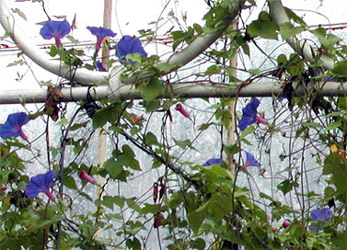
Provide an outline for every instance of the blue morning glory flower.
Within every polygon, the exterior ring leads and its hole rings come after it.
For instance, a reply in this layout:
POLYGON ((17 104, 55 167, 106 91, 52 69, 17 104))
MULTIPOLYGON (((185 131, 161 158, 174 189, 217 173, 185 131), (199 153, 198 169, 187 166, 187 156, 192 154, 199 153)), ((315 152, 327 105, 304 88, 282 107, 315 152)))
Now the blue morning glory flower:
MULTIPOLYGON (((330 220, 330 216, 331 218, 333 216, 333 212, 328 208, 322 208, 320 209, 316 209, 312 211, 311 212, 311 218, 313 222, 317 222, 321 221, 326 222, 330 220)), ((315 232, 316 232, 322 229, 318 226, 314 226, 309 226, 309 230, 315 232)))
POLYGON ((254 156, 250 153, 246 152, 246 163, 245 161, 244 167, 255 166, 255 167, 259 167, 261 166, 260 163, 255 160, 254 156))
POLYGON ((221 165, 222 163, 222 159, 220 158, 213 158, 208 160, 201 166, 207 167, 205 166, 217 165, 221 165))
POLYGON ((96 48, 96 53, 100 50, 102 42, 105 37, 112 37, 116 36, 116 32, 115 34, 112 30, 106 28, 100 27, 94 27, 88 26, 87 28, 91 33, 97 37, 96 48))
POLYGON ((45 25, 41 28, 40 32, 41 36, 45 39, 48 40, 52 38, 55 38, 56 44, 57 46, 61 46, 61 39, 67 35, 68 34, 69 34, 71 29, 69 24, 66 20, 60 21, 54 21, 50 20, 45 23, 45 25))
POLYGON ((51 170, 44 174, 39 174, 31 178, 30 182, 27 185, 25 189, 25 193, 28 198, 32 198, 37 196, 40 192, 44 193, 48 196, 50 200, 54 200, 55 198, 49 189, 50 189, 56 176, 55 172, 51 170))
POLYGON ((257 109, 260 103, 260 101, 256 98, 251 101, 251 102, 247 104, 245 108, 242 109, 243 114, 241 119, 239 122, 238 127, 239 127, 241 131, 245 130, 248 126, 253 124, 256 122, 258 122, 264 124, 268 124, 268 123, 264 118, 257 116, 257 109))
POLYGON ((329 221, 330 217, 333 216, 333 212, 328 208, 324 208, 320 209, 316 209, 311 212, 311 215, 312 221, 325 221, 325 222, 329 221))
POLYGON ((119 58, 122 63, 125 63, 130 62, 128 63, 132 64, 136 63, 130 60, 128 62, 126 59, 126 55, 130 54, 139 53, 143 59, 147 57, 147 53, 145 52, 143 48, 140 40, 134 36, 125 35, 122 38, 117 44, 116 47, 116 51, 115 55, 119 58))
POLYGON ((96 63, 96 67, 98 70, 99 71, 103 72, 107 72, 107 70, 100 61, 97 61, 96 63))
POLYGON ((14 113, 9 115, 5 123, 1 126, 0 130, 0 134, 1 138, 6 139, 10 137, 16 137, 21 136, 24 140, 28 140, 27 136, 23 133, 22 128, 22 126, 28 123, 29 119, 28 115, 23 112, 18 112, 20 113, 14 113))

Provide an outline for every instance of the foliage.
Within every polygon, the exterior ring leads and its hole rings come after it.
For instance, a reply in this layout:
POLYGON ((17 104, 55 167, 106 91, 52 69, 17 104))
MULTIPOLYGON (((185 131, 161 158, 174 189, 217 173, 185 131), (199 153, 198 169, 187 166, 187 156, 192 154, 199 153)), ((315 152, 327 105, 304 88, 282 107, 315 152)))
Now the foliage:
MULTIPOLYGON (((204 15, 205 26, 196 25, 171 32, 171 51, 177 51, 200 35, 223 31, 217 45, 212 46, 193 62, 200 70, 200 60, 207 65, 204 69, 187 77, 176 77, 176 72, 162 76, 173 69, 165 63, 158 64, 159 56, 148 56, 137 37, 124 36, 116 46, 118 60, 111 60, 105 69, 124 62, 123 81, 146 72, 152 76, 138 81, 133 86, 143 95, 141 100, 112 101, 106 98, 97 103, 93 99, 75 104, 76 109, 69 114, 60 98, 58 86, 50 86, 51 96, 44 110, 30 113, 24 122, 10 126, 9 130, 16 129, 16 133, 2 138, 0 146, 0 221, 0 249, 7 249, 125 249, 150 249, 150 235, 157 235, 157 240, 152 240, 158 249, 234 249, 237 245, 249 249, 346 249, 346 197, 347 162, 346 157, 347 135, 347 97, 321 97, 318 88, 307 88, 305 95, 299 96, 294 93, 296 86, 316 86, 327 78, 337 81, 346 81, 346 48, 340 44, 342 39, 322 28, 311 29, 320 45, 318 49, 336 62, 334 69, 323 72, 320 60, 308 62, 297 54, 278 54, 275 70, 248 69, 246 80, 237 79, 229 60, 236 55, 236 49, 242 49, 244 55, 251 56, 250 50, 258 47, 259 38, 275 40, 290 38, 304 30, 310 29, 301 18, 287 8, 291 22, 278 27, 272 20, 268 12, 263 11, 249 25, 234 29, 227 27, 224 21, 228 20, 232 1, 207 1, 210 10, 204 15), (273 97, 272 103, 254 98, 246 102, 238 98, 203 99, 204 109, 190 105, 180 96, 163 99, 159 98, 167 86, 192 81, 196 83, 207 81, 214 84, 240 82, 240 88, 258 79, 267 77, 283 83, 283 95, 273 97), (105 133, 110 141, 111 149, 106 160, 99 166, 97 161, 88 159, 87 155, 95 150, 95 137, 105 133), (205 164, 194 162, 190 153, 199 151, 203 143, 200 136, 214 134, 213 130, 218 130, 218 147, 212 140, 208 152, 212 155, 204 155, 205 164), (40 117, 47 125, 42 136, 46 145, 36 152, 34 137, 22 135, 27 126, 38 123, 40 117), (39 162, 43 157, 49 180, 43 174, 29 178, 28 167, 31 162, 39 162), (55 121, 54 128, 59 129, 61 139, 56 146, 51 138, 53 131, 48 125, 50 118, 55 121), (227 143, 224 134, 232 125, 238 128, 234 142, 227 143), (279 138, 286 141, 282 149, 271 146, 279 138), (242 113, 228 109, 234 104, 243 105, 242 113), (145 176, 150 175, 150 187, 144 186, 145 176), (29 161, 20 157, 27 153, 35 157, 29 161), (152 120, 154 116, 163 122, 154 126, 152 120), (34 189, 35 195, 26 195, 25 189, 34 189), (180 131, 170 130, 170 126, 182 126, 180 131), (259 182, 265 183, 265 189, 259 189, 259 182), (180 137, 179 132, 186 133, 186 138, 180 137), (193 133, 189 133, 188 125, 193 127, 193 133), (50 194, 48 199, 40 193, 50 194), (280 151, 280 155, 275 157, 275 151, 280 151), (146 162, 139 159, 145 155, 146 162)), ((87 52, 75 48, 67 49, 60 43, 50 48, 49 54, 74 69, 81 67, 96 69, 98 52, 103 40, 98 37, 95 53, 91 57, 94 65, 85 64, 87 52)), ((150 40, 155 32, 142 30, 141 34, 150 40)), ((105 31, 100 28, 89 27, 90 31, 105 31)), ((7 121, 0 130, 8 129, 7 121)), ((108 29, 108 36, 117 35, 108 29)))

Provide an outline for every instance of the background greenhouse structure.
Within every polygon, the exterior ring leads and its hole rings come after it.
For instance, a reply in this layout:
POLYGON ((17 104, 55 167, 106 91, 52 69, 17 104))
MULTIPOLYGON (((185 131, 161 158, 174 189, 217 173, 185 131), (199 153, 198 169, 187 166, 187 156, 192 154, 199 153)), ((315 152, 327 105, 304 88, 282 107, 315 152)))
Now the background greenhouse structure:
POLYGON ((269 0, 159 0, 136 1, 114 0, 95 1, 37 0, 0 0, 0 19, 2 30, 0 45, 0 66, 2 70, 0 132, 0 249, 338 249, 347 249, 346 217, 347 163, 346 157, 347 137, 347 45, 346 1, 341 0, 331 1, 307 0, 303 1, 269 0))

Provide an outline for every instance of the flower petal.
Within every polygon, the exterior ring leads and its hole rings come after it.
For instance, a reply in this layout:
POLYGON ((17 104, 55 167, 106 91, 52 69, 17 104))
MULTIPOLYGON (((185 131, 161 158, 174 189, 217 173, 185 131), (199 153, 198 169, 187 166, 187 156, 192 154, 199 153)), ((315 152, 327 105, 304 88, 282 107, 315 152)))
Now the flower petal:
MULTIPOLYGON (((143 48, 140 40, 134 36, 124 35, 121 40, 117 43, 116 48, 116 53, 115 55, 123 61, 125 60, 126 55, 130 54, 139 53, 140 53, 141 57, 143 58, 147 57, 147 54, 143 48)), ((128 61, 132 64, 134 64, 136 62, 130 61, 128 61)))
POLYGON ((311 215, 312 221, 328 221, 333 214, 331 210, 328 208, 324 208, 320 209, 316 209, 312 211, 311 210, 311 215))
POLYGON ((32 198, 37 196, 41 191, 41 189, 35 184, 31 182, 27 184, 25 190, 25 194, 28 198, 32 198))
POLYGON ((44 174, 39 174, 31 178, 30 182, 27 184, 25 192, 28 198, 36 197, 38 193, 42 192, 46 193, 45 192, 49 191, 49 188, 52 186, 54 179, 56 176, 55 172, 51 170, 44 174))
POLYGON ((254 156, 250 153, 246 152, 246 161, 244 165, 244 167, 254 166, 256 167, 260 167, 261 165, 260 163, 256 161, 254 156))
POLYGON ((0 129, 0 134, 1 138, 6 139, 9 137, 17 137, 23 134, 21 127, 27 123, 28 123, 29 119, 29 117, 24 112, 20 112, 18 113, 14 113, 9 115, 5 123, 0 129))
POLYGON ((43 38, 48 40, 49 39, 53 38, 60 39, 64 37, 68 34, 70 33, 71 28, 69 24, 66 20, 60 21, 54 21, 50 20, 45 23, 45 25, 41 28, 40 33, 40 34, 43 38))
POLYGON ((108 36, 112 37, 116 36, 116 32, 115 34, 112 30, 101 27, 88 26, 87 29, 94 35, 98 37, 96 38, 103 38, 108 36))
POLYGON ((247 126, 254 124, 256 121, 257 111, 258 105, 259 107, 260 101, 256 98, 255 98, 242 109, 243 114, 241 119, 239 122, 238 126, 242 132, 244 130, 248 127, 247 126))
POLYGON ((205 167, 208 166, 214 165, 218 165, 222 164, 222 159, 220 158, 212 158, 208 160, 203 164, 201 165, 205 167))

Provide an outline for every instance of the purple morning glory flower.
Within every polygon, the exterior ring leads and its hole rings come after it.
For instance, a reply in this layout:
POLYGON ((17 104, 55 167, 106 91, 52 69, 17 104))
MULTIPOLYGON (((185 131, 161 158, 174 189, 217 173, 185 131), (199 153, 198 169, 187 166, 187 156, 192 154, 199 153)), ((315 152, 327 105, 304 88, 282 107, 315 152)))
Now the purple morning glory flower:
POLYGON ((6 139, 9 137, 16 137, 21 136, 24 140, 28 140, 27 136, 23 133, 22 128, 22 126, 29 122, 29 118, 27 114, 23 112, 18 112, 20 113, 14 113, 9 115, 5 123, 1 126, 0 130, 0 134, 1 138, 6 139))
POLYGON ((62 46, 61 41, 60 39, 64 37, 68 34, 69 34, 71 29, 69 24, 66 20, 60 21, 54 21, 50 20, 45 23, 45 25, 41 28, 40 32, 41 36, 45 39, 48 40, 52 38, 55 38, 56 44, 58 46, 62 46))
POLYGON ((241 119, 239 122, 238 126, 242 132, 244 130, 248 127, 247 126, 254 124, 256 122, 258 122, 264 124, 268 124, 268 123, 264 118, 257 116, 257 109, 260 103, 260 101, 256 98, 251 101, 251 102, 247 104, 245 108, 242 109, 243 114, 241 119))
POLYGON ((105 37, 112 37, 116 36, 116 32, 115 34, 112 30, 106 28, 100 27, 94 27, 88 26, 87 28, 91 33, 97 37, 96 48, 96 53, 100 50, 102 42, 105 37))
POLYGON ((221 165, 222 163, 222 159, 220 158, 213 158, 208 160, 201 166, 207 167, 205 166, 217 165, 221 165))
POLYGON ((98 70, 99 71, 103 72, 107 72, 107 70, 100 61, 97 61, 96 63, 96 67, 98 70))
POLYGON ((259 162, 256 161, 254 157, 251 153, 246 152, 246 161, 244 165, 242 166, 247 167, 252 166, 259 167, 261 166, 259 162))
POLYGON ((51 192, 49 190, 53 183, 55 176, 56 178, 56 173, 52 170, 44 174, 39 174, 31 178, 30 182, 27 185, 25 189, 25 193, 28 198, 32 198, 37 196, 40 192, 44 193, 48 196, 50 200, 54 200, 55 198, 51 192))
MULTIPOLYGON (((333 212, 328 208, 322 208, 320 209, 316 209, 312 211, 311 212, 311 218, 313 222, 317 222, 322 221, 326 222, 330 220, 331 219, 329 218, 333 216, 333 212)), ((322 229, 318 226, 309 226, 309 230, 315 232, 316 232, 322 229)))
POLYGON ((125 63, 130 62, 128 63, 132 64, 136 63, 130 60, 128 62, 126 59, 126 55, 130 54, 139 53, 143 59, 147 57, 147 53, 145 52, 143 48, 140 40, 134 36, 125 35, 122 38, 117 44, 116 47, 116 51, 115 55, 119 58, 121 62, 125 63))

